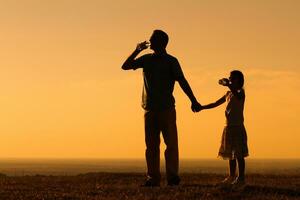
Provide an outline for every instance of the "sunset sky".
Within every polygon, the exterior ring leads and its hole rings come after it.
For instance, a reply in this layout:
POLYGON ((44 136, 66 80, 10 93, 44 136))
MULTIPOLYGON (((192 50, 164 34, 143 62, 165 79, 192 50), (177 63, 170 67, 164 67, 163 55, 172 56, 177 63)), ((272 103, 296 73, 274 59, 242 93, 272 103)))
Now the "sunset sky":
MULTIPOLYGON (((137 43, 148 39, 154 29, 161 29, 168 32, 170 39, 167 51, 178 58, 186 77, 200 103, 206 104, 216 100, 226 93, 226 88, 217 85, 218 79, 227 76, 232 69, 239 69, 244 72, 246 97, 245 112, 245 125, 247 130, 250 158, 300 158, 300 24, 300 0, 247 0, 243 1, 237 0, 151 0, 117 0, 113 1, 95 0, 14 0, 8 1, 0 0, 0 136, 0 158, 16 157, 61 158, 144 158, 144 147, 143 111, 141 107, 142 71, 121 71, 121 64, 134 49, 137 43)), ((175 92, 180 154, 180 158, 216 158, 219 146, 225 119, 224 113, 225 105, 212 110, 206 110, 196 114, 191 111, 190 102, 176 83, 175 92)), ((161 151, 165 148, 162 141, 161 151)), ((142 53, 152 52, 148 50, 142 53)))

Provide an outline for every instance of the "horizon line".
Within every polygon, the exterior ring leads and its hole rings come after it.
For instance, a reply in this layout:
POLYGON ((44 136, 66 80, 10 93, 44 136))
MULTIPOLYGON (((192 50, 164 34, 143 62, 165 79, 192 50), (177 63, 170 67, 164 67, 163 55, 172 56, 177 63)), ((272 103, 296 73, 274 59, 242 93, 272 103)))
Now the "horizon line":
MULTIPOLYGON (((145 160, 145 158, 143 157, 135 157, 121 158, 113 157, 109 158, 105 157, 0 157, 0 160, 31 160, 57 160, 145 160)), ((250 157, 245 159, 250 160, 300 160, 300 157, 289 157, 285 158, 281 157, 258 157, 250 158, 250 157)), ((223 160, 222 158, 214 157, 191 158, 186 157, 178 159, 181 160, 223 160)), ((161 158, 161 160, 164 160, 164 158, 161 158)))

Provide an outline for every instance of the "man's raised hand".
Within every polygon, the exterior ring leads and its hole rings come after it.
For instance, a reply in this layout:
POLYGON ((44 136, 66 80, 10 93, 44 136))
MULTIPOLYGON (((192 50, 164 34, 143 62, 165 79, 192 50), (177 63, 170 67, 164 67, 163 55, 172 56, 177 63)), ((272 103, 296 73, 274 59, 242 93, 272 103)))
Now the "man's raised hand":
POLYGON ((143 41, 145 42, 138 43, 136 49, 138 51, 143 51, 143 50, 148 48, 150 44, 148 41, 143 41))

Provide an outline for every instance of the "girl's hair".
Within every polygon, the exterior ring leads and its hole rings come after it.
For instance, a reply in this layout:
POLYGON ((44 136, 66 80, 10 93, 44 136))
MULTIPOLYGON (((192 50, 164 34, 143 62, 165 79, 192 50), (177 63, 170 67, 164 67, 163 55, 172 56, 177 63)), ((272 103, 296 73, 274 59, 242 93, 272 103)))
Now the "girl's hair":
POLYGON ((242 88, 243 88, 244 84, 244 76, 242 72, 238 70, 234 70, 232 71, 231 71, 230 75, 233 77, 237 78, 239 83, 239 87, 242 88))

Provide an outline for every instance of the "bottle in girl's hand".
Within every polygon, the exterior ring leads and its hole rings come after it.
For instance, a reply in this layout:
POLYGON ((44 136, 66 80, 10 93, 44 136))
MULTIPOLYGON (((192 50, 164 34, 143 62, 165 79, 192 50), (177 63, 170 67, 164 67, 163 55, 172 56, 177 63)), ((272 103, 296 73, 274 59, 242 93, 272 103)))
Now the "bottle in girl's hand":
POLYGON ((221 78, 223 79, 220 79, 218 83, 221 85, 226 86, 228 86, 230 83, 229 79, 225 78, 221 78))

